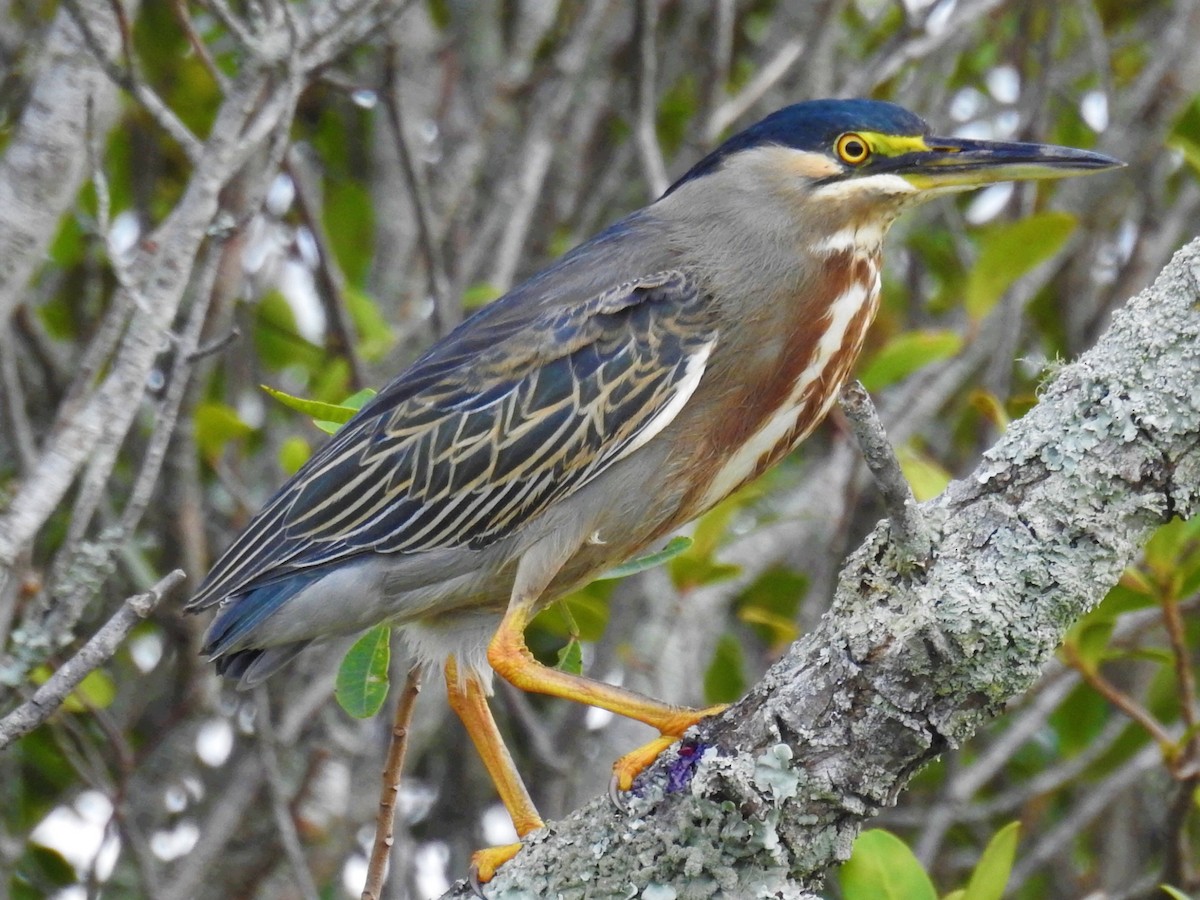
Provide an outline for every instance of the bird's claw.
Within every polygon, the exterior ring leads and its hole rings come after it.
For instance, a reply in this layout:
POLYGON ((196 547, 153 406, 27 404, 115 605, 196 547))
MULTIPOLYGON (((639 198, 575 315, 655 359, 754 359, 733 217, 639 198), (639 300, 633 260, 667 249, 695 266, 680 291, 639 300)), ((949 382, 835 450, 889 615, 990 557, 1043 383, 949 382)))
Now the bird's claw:
POLYGON ((636 778, 666 750, 682 736, 686 730, 706 718, 719 714, 728 707, 724 703, 702 709, 680 711, 674 719, 663 723, 663 730, 658 737, 619 758, 613 765, 613 774, 609 786, 609 798, 617 809, 624 811, 627 807, 619 795, 630 790, 636 778))
POLYGON ((476 866, 472 865, 469 870, 468 882, 471 889, 472 894, 480 900, 488 900, 483 890, 482 882, 480 880, 478 871, 476 866))
POLYGON ((495 875, 498 868, 510 860, 520 851, 522 843, 515 843, 482 849, 472 854, 469 875, 469 882, 473 893, 481 900, 487 900, 486 896, 483 891, 483 885, 490 881, 495 875))
POLYGON ((679 738, 675 735, 661 734, 660 736, 622 756, 613 765, 612 787, 622 792, 630 791, 637 776, 647 768, 669 747, 679 738))
POLYGON ((628 808, 622 796, 622 792, 620 788, 620 781, 618 775, 614 772, 610 779, 608 787, 608 797, 614 808, 623 813, 627 811, 628 808))

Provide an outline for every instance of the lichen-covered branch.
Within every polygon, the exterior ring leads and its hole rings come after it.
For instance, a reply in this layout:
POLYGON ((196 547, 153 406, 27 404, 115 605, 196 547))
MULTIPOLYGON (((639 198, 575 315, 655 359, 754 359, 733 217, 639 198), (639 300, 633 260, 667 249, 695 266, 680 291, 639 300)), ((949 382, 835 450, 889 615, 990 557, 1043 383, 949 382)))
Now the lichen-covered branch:
MULTIPOLYGON (((101 63, 89 55, 80 29, 67 10, 59 10, 46 41, 43 66, 32 87, 30 98, 0 157, 0 323, 7 322, 57 230, 64 213, 74 201, 86 174, 88 148, 92 141, 102 142, 115 117, 117 90, 104 73, 101 63), (90 106, 93 111, 90 121, 97 134, 88 134, 89 117, 82 113, 90 106)), ((121 45, 118 28, 109 0, 87 0, 79 5, 87 14, 103 52, 114 57, 121 45)))
MULTIPOLYGON (((830 866, 845 858, 864 821, 895 801, 913 774, 942 752, 959 745, 1033 682, 1072 622, 1100 601, 1158 524, 1196 512, 1200 487, 1200 240, 1182 250, 1151 287, 1128 304, 1095 348, 1051 377, 1037 406, 988 451, 976 471, 921 508, 934 544, 926 566, 908 568, 890 540, 890 524, 881 522, 845 565, 832 607, 818 628, 800 640, 743 700, 662 758, 642 779, 624 812, 600 799, 538 833, 487 889, 493 899, 649 896, 654 884, 662 897, 803 897, 819 887, 830 866)), ((468 897, 461 885, 446 896, 468 897)))
POLYGON ((86 676, 107 662, 132 629, 149 615, 165 595, 185 579, 184 571, 177 569, 168 574, 147 592, 130 597, 105 624, 24 703, 0 719, 0 750, 5 748, 40 725, 55 712, 86 676))

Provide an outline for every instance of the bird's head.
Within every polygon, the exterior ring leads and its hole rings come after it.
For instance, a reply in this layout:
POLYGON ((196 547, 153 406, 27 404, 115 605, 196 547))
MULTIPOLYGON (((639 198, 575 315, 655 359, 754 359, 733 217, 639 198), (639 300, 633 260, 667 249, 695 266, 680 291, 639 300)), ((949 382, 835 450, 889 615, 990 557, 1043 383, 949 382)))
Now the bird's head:
POLYGON ((920 117, 893 103, 861 99, 808 101, 782 108, 724 142, 669 188, 664 197, 720 173, 733 183, 768 191, 777 199, 795 204, 809 222, 824 222, 831 228, 843 227, 847 222, 870 220, 885 227, 901 209, 939 194, 965 190, 1003 181, 1062 178, 1122 166, 1121 161, 1093 152, 1045 144, 939 137, 920 117))

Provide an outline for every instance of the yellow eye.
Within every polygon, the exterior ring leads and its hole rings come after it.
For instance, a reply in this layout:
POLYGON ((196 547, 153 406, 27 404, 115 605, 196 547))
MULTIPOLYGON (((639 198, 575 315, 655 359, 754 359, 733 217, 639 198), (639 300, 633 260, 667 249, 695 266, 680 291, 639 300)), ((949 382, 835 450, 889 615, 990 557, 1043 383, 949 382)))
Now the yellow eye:
POLYGON ((852 165, 862 164, 870 156, 870 149, 868 143, 861 135, 852 132, 843 134, 837 139, 835 147, 838 156, 845 162, 852 165))

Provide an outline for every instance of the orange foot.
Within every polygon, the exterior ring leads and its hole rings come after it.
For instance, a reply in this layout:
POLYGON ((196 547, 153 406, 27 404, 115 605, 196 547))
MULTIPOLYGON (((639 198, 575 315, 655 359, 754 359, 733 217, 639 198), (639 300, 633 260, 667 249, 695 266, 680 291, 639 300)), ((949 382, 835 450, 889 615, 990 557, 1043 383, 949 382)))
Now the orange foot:
POLYGON ((473 889, 477 896, 483 898, 482 885, 492 880, 500 866, 512 859, 521 850, 522 844, 520 842, 482 849, 471 854, 470 881, 473 889))
POLYGON ((661 754, 684 734, 686 730, 704 719, 718 714, 728 708, 727 703, 701 709, 683 711, 662 724, 660 736, 641 746, 619 758, 613 765, 613 786, 620 791, 629 791, 636 777, 653 763, 661 754))

